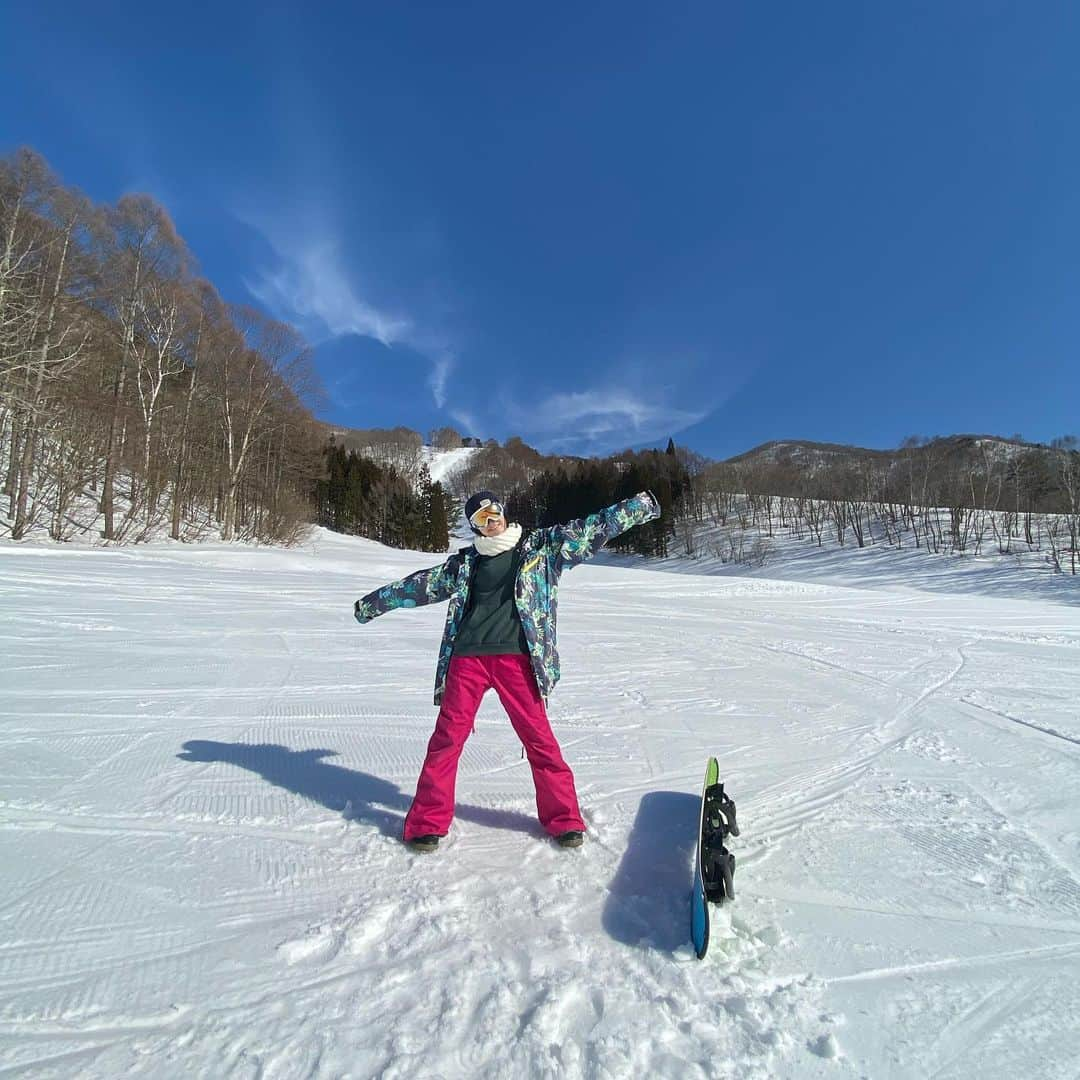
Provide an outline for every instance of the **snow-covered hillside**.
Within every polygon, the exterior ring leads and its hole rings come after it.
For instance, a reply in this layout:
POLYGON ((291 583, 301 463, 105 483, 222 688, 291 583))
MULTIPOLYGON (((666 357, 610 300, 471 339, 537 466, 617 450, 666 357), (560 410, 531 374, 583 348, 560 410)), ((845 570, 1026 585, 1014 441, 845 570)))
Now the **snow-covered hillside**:
POLYGON ((591 835, 580 851, 557 850, 535 825, 528 768, 497 702, 486 700, 461 764, 458 821, 437 856, 413 856, 396 840, 435 715, 430 693, 444 608, 392 613, 362 628, 350 616, 354 597, 435 559, 321 531, 294 551, 217 544, 95 548, 0 545, 0 867, 0 1075, 44 1077, 883 1077, 1075 1077, 1080 1046, 1080 608, 1075 580, 941 574, 941 560, 913 558, 901 581, 873 570, 878 553, 772 562, 759 576, 673 572, 607 556, 564 577, 559 628, 565 678, 550 702, 555 727, 575 771, 591 835), (698 963, 688 945, 687 904, 697 799, 707 755, 716 754, 740 813, 736 904, 717 913, 710 955, 698 963))
POLYGON ((471 457, 479 452, 478 448, 464 447, 443 451, 426 446, 423 449, 424 461, 428 466, 430 475, 433 482, 439 482, 445 485, 451 476, 465 466, 471 457))
MULTIPOLYGON (((56 515, 55 491, 31 491, 30 504, 35 510, 25 538, 37 542, 53 539, 85 543, 102 543, 104 517, 100 510, 100 493, 87 489, 69 500, 62 515, 56 515)), ((442 451, 426 445, 405 451, 399 446, 384 448, 366 448, 365 452, 378 462, 400 468, 408 474, 418 476, 421 465, 426 465, 432 480, 443 484, 447 489, 454 475, 464 468, 479 449, 468 447, 442 451)), ((131 477, 125 474, 119 477, 116 501, 116 535, 119 543, 133 543, 167 541, 171 530, 171 504, 163 499, 148 522, 145 512, 133 507, 128 496, 131 489, 131 477)), ((221 521, 215 519, 205 506, 185 507, 180 534, 185 541, 196 541, 221 535, 221 521)), ((13 521, 7 514, 8 499, 0 501, 0 541, 10 538, 13 521)), ((0 443, 0 452, 6 450, 0 443)))

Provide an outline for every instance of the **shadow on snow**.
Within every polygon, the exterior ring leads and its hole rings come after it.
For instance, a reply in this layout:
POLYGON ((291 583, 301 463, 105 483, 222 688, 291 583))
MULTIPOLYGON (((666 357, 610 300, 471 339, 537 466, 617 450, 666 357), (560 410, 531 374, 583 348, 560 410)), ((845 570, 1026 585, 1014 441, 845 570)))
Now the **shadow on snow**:
MULTIPOLYGON (((623 857, 610 885, 602 916, 603 927, 614 940, 630 945, 673 951, 688 941, 690 885, 700 803, 699 796, 680 792, 661 791, 647 793, 640 802, 623 857)), ((270 783, 353 820, 372 825, 384 835, 398 839, 412 797, 389 780, 324 761, 338 752, 328 749, 293 750, 281 745, 190 740, 184 743, 178 759, 195 763, 225 763, 257 774, 270 783)), ((539 823, 532 818, 518 812, 457 804, 456 816, 479 825, 543 836, 539 823)))
MULTIPOLYGON (((392 782, 373 775, 326 762, 324 758, 337 756, 337 752, 329 749, 292 750, 285 746, 269 744, 228 743, 205 740, 191 740, 183 744, 183 752, 176 756, 181 760, 200 763, 222 762, 255 772, 270 783, 341 814, 348 819, 375 825, 384 836, 401 837, 405 814, 413 799, 392 782)), ((506 829, 541 835, 539 823, 522 813, 458 804, 455 811, 456 817, 492 828, 506 829)))
POLYGON ((700 797, 689 793, 659 791, 648 793, 642 798, 627 843, 626 851, 611 883, 602 918, 604 928, 611 937, 622 943, 673 951, 689 941, 689 904, 692 869, 700 811, 700 797))

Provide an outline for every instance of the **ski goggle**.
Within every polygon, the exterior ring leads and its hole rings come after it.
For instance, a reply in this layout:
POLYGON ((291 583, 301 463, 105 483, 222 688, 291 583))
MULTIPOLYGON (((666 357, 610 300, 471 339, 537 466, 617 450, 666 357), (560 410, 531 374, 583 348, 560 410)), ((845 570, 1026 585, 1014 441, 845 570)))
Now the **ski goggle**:
POLYGON ((504 507, 500 502, 485 499, 477 510, 470 517, 470 524, 480 529, 484 528, 492 521, 502 518, 504 514, 504 507))

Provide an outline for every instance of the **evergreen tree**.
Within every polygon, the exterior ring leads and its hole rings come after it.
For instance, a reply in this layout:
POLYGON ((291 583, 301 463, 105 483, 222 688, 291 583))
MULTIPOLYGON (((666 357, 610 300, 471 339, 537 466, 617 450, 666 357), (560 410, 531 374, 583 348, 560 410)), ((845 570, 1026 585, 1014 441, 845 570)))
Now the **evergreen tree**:
MULTIPOLYGON (((613 494, 615 502, 630 497, 650 487, 649 482, 638 461, 634 459, 624 464, 613 494)), ((652 546, 641 527, 631 529, 610 541, 611 550, 625 553, 648 554, 648 548, 652 546)))
POLYGON ((419 533, 415 546, 420 550, 428 551, 434 550, 431 546, 432 541, 430 528, 431 518, 432 482, 429 469, 426 464, 422 464, 419 471, 417 501, 420 518, 419 533))
POLYGON ((428 541, 426 550, 437 552, 446 552, 450 543, 447 504, 447 497, 440 482, 431 483, 428 507, 428 541))

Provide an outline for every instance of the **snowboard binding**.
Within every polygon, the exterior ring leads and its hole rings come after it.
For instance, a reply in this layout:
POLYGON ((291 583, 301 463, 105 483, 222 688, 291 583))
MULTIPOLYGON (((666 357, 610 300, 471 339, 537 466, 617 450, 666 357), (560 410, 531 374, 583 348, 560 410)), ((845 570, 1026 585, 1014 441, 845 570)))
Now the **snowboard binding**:
POLYGON ((706 899, 715 904, 734 899, 733 878, 735 866, 735 858, 724 845, 727 836, 739 836, 735 804, 724 791, 723 783, 716 783, 706 788, 704 795, 704 807, 701 842, 701 867, 706 899))

